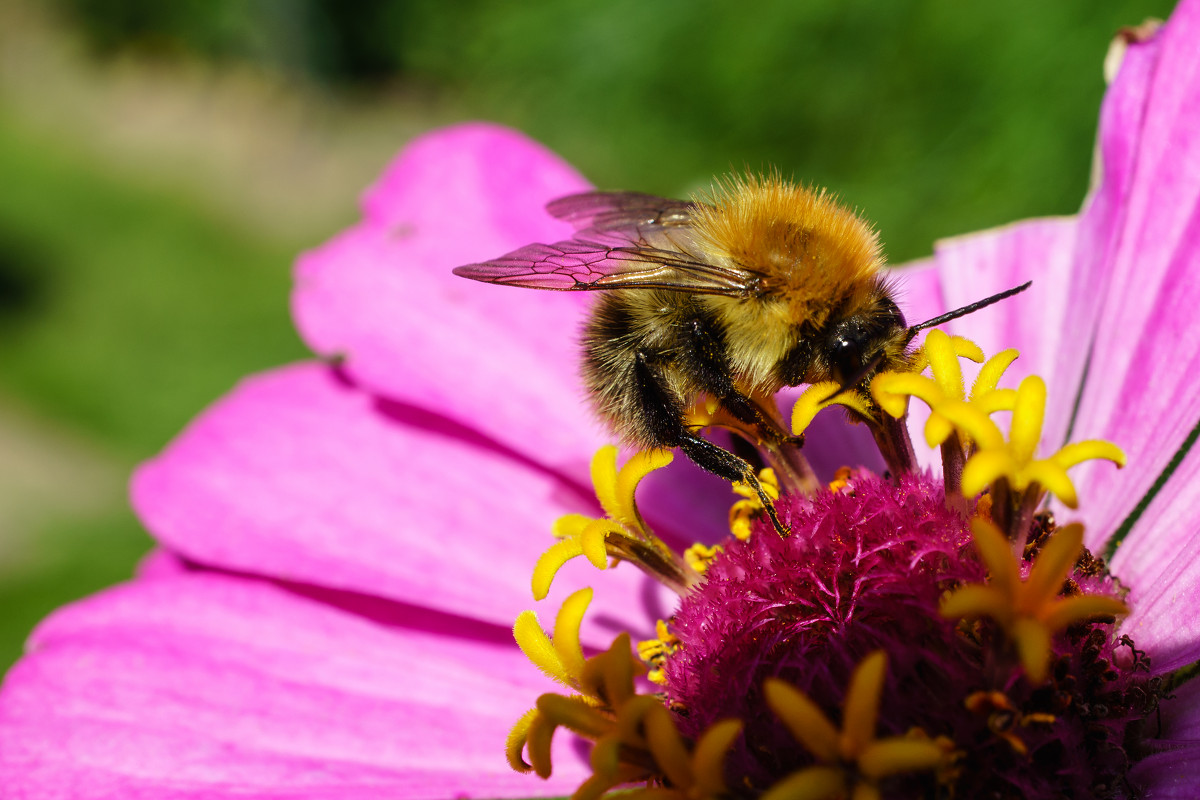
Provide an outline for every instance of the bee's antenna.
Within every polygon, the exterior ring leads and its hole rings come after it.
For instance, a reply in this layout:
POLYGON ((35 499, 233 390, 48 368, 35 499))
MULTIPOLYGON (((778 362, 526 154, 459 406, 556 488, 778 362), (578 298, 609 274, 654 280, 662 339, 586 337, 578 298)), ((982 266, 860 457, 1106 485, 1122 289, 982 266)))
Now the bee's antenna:
MULTIPOLYGON (((972 313, 1002 300, 1023 292, 1031 286, 1032 280, 1021 285, 1004 291, 908 328, 906 341, 911 342, 917 332, 972 313)), ((863 379, 877 368, 884 358, 882 350, 855 374, 842 382, 840 387, 824 398, 822 402, 827 402, 859 384, 863 379)))
POLYGON ((1031 287, 1032 281, 1027 281, 1026 283, 991 296, 908 328, 908 341, 911 341, 920 330, 927 329, 964 316, 1022 292, 1031 287))

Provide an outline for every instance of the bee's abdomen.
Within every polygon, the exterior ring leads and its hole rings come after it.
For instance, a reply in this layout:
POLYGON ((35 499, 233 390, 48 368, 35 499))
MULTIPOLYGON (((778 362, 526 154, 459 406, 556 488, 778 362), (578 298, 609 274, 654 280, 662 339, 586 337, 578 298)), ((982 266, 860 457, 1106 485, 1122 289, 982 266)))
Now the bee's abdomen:
POLYGON ((583 339, 583 378, 597 413, 622 439, 641 447, 672 447, 678 444, 682 416, 699 389, 685 365, 687 348, 683 336, 693 316, 690 299, 678 293, 649 291, 614 292, 601 297, 586 326, 583 339))

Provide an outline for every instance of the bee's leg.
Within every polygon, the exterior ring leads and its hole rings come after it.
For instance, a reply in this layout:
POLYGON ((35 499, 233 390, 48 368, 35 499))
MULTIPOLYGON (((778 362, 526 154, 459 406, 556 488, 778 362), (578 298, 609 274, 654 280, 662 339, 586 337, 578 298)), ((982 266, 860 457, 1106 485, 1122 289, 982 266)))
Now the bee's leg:
POLYGON ((677 446, 698 466, 731 482, 745 482, 754 489, 777 532, 784 538, 791 533, 779 518, 772 501, 765 492, 751 464, 734 454, 684 429, 677 446))
POLYGON ((662 362, 649 352, 643 350, 636 353, 634 368, 634 383, 647 438, 661 446, 681 449, 687 457, 703 469, 731 482, 744 482, 753 487, 780 536, 786 536, 789 532, 779 519, 772 502, 763 489, 753 466, 747 461, 700 437, 688 429, 683 423, 683 405, 671 390, 662 369, 662 362))
POLYGON ((732 386, 723 396, 719 396, 720 404, 735 418, 754 427, 769 445, 802 444, 802 437, 794 437, 756 403, 732 386))
MULTIPOLYGON (((681 339, 683 346, 681 355, 687 372, 694 377, 706 393, 717 399, 728 413, 740 422, 745 424, 758 441, 751 443, 764 448, 782 483, 788 490, 811 494, 820 486, 810 466, 799 450, 803 440, 791 435, 782 422, 737 388, 733 376, 723 331, 717 322, 704 314, 698 313, 686 322, 681 339)), ((749 482, 758 489, 757 480, 749 482)))

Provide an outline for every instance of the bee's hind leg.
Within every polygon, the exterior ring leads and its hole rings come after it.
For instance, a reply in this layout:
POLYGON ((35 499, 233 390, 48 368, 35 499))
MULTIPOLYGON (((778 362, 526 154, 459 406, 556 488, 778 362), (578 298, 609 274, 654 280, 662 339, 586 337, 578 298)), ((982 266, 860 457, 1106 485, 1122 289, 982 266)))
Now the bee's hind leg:
POLYGON ((781 537, 790 536, 790 531, 779 518, 773 502, 765 492, 752 465, 740 457, 690 432, 685 431, 676 444, 696 465, 730 482, 745 482, 754 489, 774 527, 781 537))

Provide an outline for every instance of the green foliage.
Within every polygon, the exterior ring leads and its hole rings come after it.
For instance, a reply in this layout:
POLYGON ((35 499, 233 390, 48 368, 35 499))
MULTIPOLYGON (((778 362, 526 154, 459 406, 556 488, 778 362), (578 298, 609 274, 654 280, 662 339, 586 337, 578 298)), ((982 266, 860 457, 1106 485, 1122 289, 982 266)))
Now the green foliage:
POLYGON ((40 532, 43 538, 54 542, 54 548, 43 548, 34 565, 14 574, 6 574, 0 582, 0 606, 5 612, 0 617, 0 675, 22 654, 24 642, 38 622, 64 604, 131 578, 132 565, 150 549, 151 543, 130 511, 124 511, 52 526, 40 532))
POLYGON ((1117 28, 1170 12, 1170 2, 965 3, 857 0, 764 0, 758 3, 545 0, 456 3, 453 17, 435 0, 416 0, 400 46, 409 69, 458 88, 464 109, 520 126, 555 147, 604 186, 676 194, 704 186, 712 175, 734 168, 776 166, 798 178, 830 187, 877 221, 894 260, 920 257, 934 239, 1032 215, 1070 213, 1077 209, 1086 188, 1097 110, 1103 89, 1100 63, 1117 28))
POLYGON ((174 435, 193 415, 247 373, 306 356, 287 315, 292 250, 263 243, 177 196, 124 182, 47 143, 22 137, 0 117, 0 174, 5 175, 5 191, 0 193, 0 318, 0 385, 42 411, 98 436, 119 451, 146 457, 174 435))
MULTIPOLYGON (((460 116, 492 118, 524 129, 561 152, 602 186, 680 195, 703 187, 715 173, 774 165, 796 178, 830 187, 878 222, 894 261, 925 255, 934 239, 1034 215, 1072 213, 1086 190, 1096 111, 1103 89, 1100 64, 1116 29, 1170 13, 1170 0, 961 3, 920 0, 762 0, 753 4, 687 0, 487 0, 372 0, 354 4, 309 0, 237 5, 256 24, 254 37, 230 23, 230 3, 183 3, 173 12, 147 0, 66 0, 103 36, 115 19, 160 18, 157 29, 202 52, 214 53, 212 30, 225 30, 226 52, 260 52, 323 80, 423 82, 456 99, 460 116), (179 23, 191 17, 195 32, 179 23)), ((129 29, 132 42, 146 38, 150 25, 129 29)))

